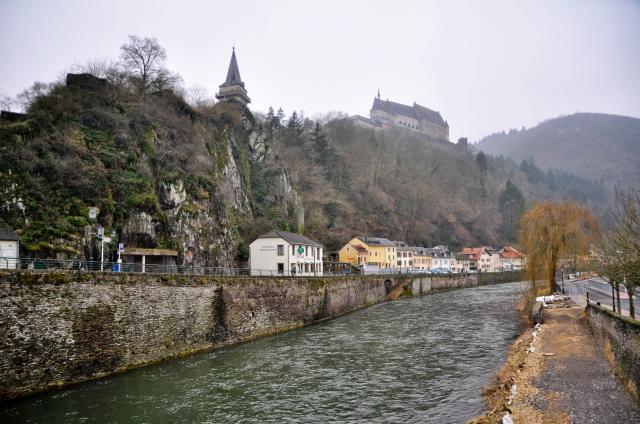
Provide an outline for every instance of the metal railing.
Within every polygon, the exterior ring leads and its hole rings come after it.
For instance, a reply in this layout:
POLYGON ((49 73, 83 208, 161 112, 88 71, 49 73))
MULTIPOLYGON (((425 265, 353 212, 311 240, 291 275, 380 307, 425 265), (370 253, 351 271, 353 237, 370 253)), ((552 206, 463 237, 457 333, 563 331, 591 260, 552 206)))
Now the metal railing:
MULTIPOLYGON (((126 263, 74 260, 0 257, 0 270, 24 270, 32 272, 46 272, 53 271, 76 272, 121 273, 177 274, 228 277, 259 277, 263 276, 278 277, 348 276, 359 274, 347 270, 331 271, 313 271, 305 272, 284 270, 239 268, 197 266, 145 263, 126 263)), ((378 275, 383 276, 402 275, 406 276, 431 275, 442 275, 442 272, 432 272, 428 270, 388 268, 363 272, 364 275, 378 275)), ((448 275, 464 274, 452 272, 448 275)))

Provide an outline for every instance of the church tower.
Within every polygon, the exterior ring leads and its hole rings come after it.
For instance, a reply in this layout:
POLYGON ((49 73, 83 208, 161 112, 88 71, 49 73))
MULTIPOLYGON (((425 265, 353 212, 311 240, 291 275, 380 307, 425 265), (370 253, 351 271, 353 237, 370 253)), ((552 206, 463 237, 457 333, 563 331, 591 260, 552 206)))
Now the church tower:
POLYGON ((235 48, 234 46, 232 53, 227 75, 225 82, 219 86, 219 92, 215 97, 220 101, 236 100, 246 106, 250 102, 250 98, 248 97, 244 82, 241 79, 235 53, 235 48))

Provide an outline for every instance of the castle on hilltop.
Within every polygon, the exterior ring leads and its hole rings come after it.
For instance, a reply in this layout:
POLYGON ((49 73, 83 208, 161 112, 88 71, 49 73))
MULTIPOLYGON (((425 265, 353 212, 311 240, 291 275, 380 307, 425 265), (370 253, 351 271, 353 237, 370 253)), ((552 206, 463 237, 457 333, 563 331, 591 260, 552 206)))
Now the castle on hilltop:
POLYGON ((236 57, 235 52, 235 46, 232 50, 232 54, 225 83, 219 85, 219 91, 216 97, 219 101, 223 101, 234 100, 239 102, 245 106, 251 102, 246 90, 244 82, 241 79, 236 57))
POLYGON ((369 118, 356 115, 351 118, 357 124, 369 127, 381 127, 385 128, 394 127, 398 127, 425 134, 434 139, 440 140, 449 141, 449 125, 442 117, 439 112, 429 109, 414 102, 412 106, 381 99, 379 90, 377 95, 374 99, 369 118))

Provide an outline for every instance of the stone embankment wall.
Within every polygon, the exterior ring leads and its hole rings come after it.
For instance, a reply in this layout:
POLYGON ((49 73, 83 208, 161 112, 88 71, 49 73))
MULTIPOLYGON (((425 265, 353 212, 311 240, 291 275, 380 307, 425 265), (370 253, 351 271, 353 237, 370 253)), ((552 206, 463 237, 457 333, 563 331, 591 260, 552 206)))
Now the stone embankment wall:
POLYGON ((640 322, 619 316, 606 309, 589 303, 586 310, 589 327, 599 344, 603 347, 605 355, 614 368, 616 374, 623 382, 638 404, 640 404, 640 322))
POLYGON ((0 398, 12 397, 101 376, 169 358, 287 330, 356 310, 397 296, 390 296, 395 292, 404 295, 418 295, 440 290, 478 286, 478 278, 474 275, 455 275, 432 277, 361 276, 324 278, 221 278, 190 276, 164 276, 145 274, 95 274, 61 273, 34 274, 18 273, 0 273, 0 398))

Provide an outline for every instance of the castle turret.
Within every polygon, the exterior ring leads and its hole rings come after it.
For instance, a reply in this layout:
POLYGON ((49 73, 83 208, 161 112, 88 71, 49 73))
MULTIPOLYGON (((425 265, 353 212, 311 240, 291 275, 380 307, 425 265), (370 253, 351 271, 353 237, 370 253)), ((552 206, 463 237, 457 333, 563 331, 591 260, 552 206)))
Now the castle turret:
POLYGON ((247 94, 244 83, 241 79, 235 53, 235 48, 233 48, 230 64, 225 82, 219 86, 219 93, 215 95, 217 99, 221 101, 235 100, 246 106, 251 101, 247 94))

